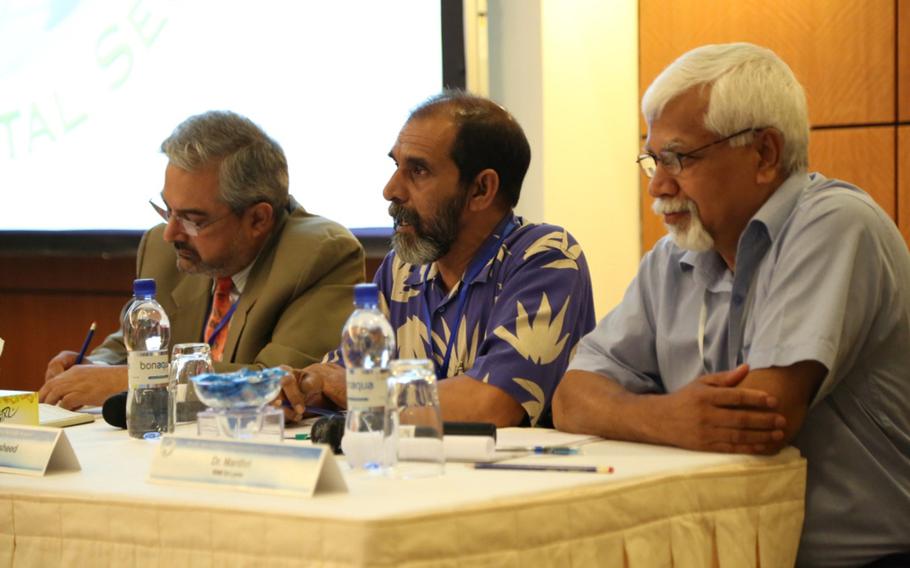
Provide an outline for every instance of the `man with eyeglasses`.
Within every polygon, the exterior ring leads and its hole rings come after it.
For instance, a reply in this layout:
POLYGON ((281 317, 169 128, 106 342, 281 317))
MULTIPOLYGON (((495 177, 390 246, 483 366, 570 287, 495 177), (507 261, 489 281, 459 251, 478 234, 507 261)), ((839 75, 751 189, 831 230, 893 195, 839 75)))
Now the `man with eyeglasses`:
POLYGON ((769 454, 790 443, 798 447, 808 462, 806 515, 797 564, 811 566, 910 566, 910 253, 893 221, 866 193, 847 183, 807 172, 809 133, 805 94, 787 65, 769 50, 748 44, 708 45, 682 55, 656 78, 643 96, 642 107, 649 133, 638 163, 650 180, 649 193, 670 234, 648 253, 621 303, 582 342, 554 396, 554 422, 559 429, 611 438, 677 446, 693 450, 769 454))
MULTIPOLYGON (((245 367, 268 367, 284 364, 303 367, 319 360, 337 342, 343 322, 350 313, 353 285, 364 280, 363 248, 347 229, 331 221, 308 213, 289 195, 287 162, 282 148, 249 119, 227 111, 213 111, 187 118, 160 146, 169 159, 159 203, 151 203, 165 223, 146 232, 138 248, 137 277, 157 280, 157 298, 171 319, 171 344, 206 341, 211 345, 216 371, 223 372, 245 367)), ((39 399, 68 408, 102 404, 106 398, 127 388, 126 354, 121 331, 115 332, 87 357, 88 364, 75 365, 76 354, 65 350, 50 361, 39 399)))

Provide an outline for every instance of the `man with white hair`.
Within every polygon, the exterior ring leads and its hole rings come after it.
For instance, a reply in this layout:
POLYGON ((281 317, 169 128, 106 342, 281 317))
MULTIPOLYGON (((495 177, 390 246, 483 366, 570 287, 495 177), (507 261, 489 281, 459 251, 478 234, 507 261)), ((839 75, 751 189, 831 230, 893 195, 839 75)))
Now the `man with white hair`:
POLYGON ((771 51, 749 44, 707 45, 684 54, 657 77, 644 95, 642 106, 649 133, 638 163, 650 179, 649 192, 670 233, 645 256, 637 275, 620 304, 583 340, 554 396, 554 421, 561 430, 710 451, 774 453, 788 443, 797 446, 808 461, 806 516, 797 563, 812 566, 910 566, 910 253, 892 220, 858 187, 807 171, 809 130, 804 92, 787 65, 771 51))

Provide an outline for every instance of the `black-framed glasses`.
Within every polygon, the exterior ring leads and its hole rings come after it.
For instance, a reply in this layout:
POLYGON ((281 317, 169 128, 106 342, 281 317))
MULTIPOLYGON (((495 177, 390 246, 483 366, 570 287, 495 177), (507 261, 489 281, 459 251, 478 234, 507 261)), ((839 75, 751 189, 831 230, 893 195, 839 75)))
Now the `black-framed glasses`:
MULTIPOLYGON (((231 215, 231 212, 217 218, 200 223, 191 221, 178 215, 173 215, 180 225, 184 232, 191 236, 197 236, 201 231, 210 226, 231 215)), ((150 198, 149 203, 162 219, 167 224, 172 216, 171 211, 157 204, 150 198)))
POLYGON ((659 163, 669 175, 678 175, 683 169, 683 159, 693 157, 693 155, 710 147, 727 141, 741 135, 762 130, 762 128, 757 128, 751 127, 736 132, 732 134, 709 143, 688 152, 682 153, 676 152, 669 150, 662 150, 656 154, 650 153, 644 153, 639 155, 636 161, 644 174, 649 178, 653 178, 656 172, 659 163))

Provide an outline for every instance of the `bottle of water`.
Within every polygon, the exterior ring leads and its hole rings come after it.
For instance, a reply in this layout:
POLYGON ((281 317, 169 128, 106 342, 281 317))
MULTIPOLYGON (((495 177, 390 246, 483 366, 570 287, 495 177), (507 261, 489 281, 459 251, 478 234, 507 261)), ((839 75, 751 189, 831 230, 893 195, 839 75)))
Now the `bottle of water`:
POLYGON ((342 449, 350 466, 355 469, 380 471, 393 465, 394 448, 390 453, 387 439, 394 435, 387 428, 385 410, 390 361, 394 355, 396 347, 392 327, 378 307, 378 287, 374 284, 361 284, 354 287, 355 310, 346 322, 342 334, 342 351, 346 367, 347 403, 348 408, 342 449))
POLYGON ((156 286, 154 279, 136 279, 134 283, 134 297, 127 305, 123 318, 123 338, 128 354, 128 393, 126 410, 127 426, 130 436, 137 438, 154 438, 165 432, 174 432, 174 417, 170 410, 168 347, 170 336, 169 319, 163 308, 155 299, 156 286))

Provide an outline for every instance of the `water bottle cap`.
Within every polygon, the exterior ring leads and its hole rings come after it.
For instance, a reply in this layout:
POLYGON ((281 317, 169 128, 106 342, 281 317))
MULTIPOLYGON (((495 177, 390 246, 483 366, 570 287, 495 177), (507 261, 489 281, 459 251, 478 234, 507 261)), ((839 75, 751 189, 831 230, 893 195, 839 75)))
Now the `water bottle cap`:
POLYGON ((361 307, 378 306, 378 288, 376 284, 372 283, 367 283, 365 284, 357 284, 354 288, 354 302, 355 306, 361 307))
POLYGON ((149 296, 154 296, 156 292, 156 284, 154 279, 136 279, 134 281, 133 288, 134 296, 140 297, 149 296))

